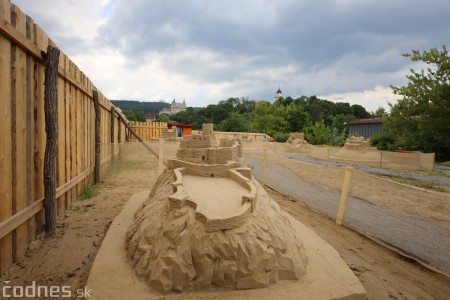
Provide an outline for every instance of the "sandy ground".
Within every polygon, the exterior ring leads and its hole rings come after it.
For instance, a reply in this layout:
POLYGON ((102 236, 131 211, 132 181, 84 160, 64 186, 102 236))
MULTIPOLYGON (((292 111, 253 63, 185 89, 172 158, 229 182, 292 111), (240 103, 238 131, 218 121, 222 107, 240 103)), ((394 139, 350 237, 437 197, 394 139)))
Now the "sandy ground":
MULTIPOLYGON (((46 238, 35 242, 25 256, 18 261, 0 281, 11 280, 12 285, 26 285, 34 281, 41 285, 70 285, 74 291, 85 286, 91 265, 106 232, 115 216, 119 213, 126 200, 134 193, 149 189, 156 179, 157 161, 143 146, 134 145, 127 148, 127 155, 124 155, 125 162, 117 163, 108 174, 102 178, 98 195, 88 200, 75 202, 58 221, 58 233, 56 237, 46 238)), ((368 299, 446 299, 450 293, 450 279, 428 270, 416 263, 408 260, 345 227, 336 226, 333 220, 279 194, 269 191, 272 196, 281 206, 306 225, 334 247, 361 281, 368 294, 368 299)), ((337 184, 328 182, 320 176, 311 172, 308 181, 315 181, 317 185, 323 184, 331 188, 337 184)), ((165 143, 165 153, 174 155, 177 143, 165 143)), ((421 198, 418 190, 409 190, 403 197, 407 200, 413 197, 421 198)), ((432 218, 434 214, 439 223, 443 217, 434 209, 424 212, 432 218)), ((392 193, 398 188, 393 188, 392 193)), ((447 220, 442 224, 448 224, 447 220)))

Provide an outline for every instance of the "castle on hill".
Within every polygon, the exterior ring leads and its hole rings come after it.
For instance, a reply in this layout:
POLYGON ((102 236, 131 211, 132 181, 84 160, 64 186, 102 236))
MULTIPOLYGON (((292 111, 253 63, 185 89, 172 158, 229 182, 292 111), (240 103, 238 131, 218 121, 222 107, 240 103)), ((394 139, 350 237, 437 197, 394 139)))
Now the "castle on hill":
POLYGON ((185 111, 187 107, 184 99, 182 103, 180 103, 176 102, 175 98, 174 98, 170 106, 170 107, 162 109, 159 114, 164 114, 173 115, 179 112, 185 111))

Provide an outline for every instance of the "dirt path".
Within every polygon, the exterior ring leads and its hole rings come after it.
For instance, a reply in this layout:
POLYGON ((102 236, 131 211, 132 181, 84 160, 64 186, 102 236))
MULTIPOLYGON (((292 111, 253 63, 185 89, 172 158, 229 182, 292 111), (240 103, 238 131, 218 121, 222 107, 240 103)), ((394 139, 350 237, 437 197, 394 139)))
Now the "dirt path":
MULTIPOLYGON (((355 197, 349 197, 345 217, 345 223, 361 232, 373 237, 425 263, 450 275, 450 257, 448 253, 450 246, 450 230, 441 226, 398 213, 381 207, 376 206, 355 197)), ((303 180, 287 167, 269 162, 267 166, 267 174, 266 185, 288 196, 301 201, 317 209, 331 217, 336 216, 341 193, 328 191, 303 180)), ((253 175, 260 179, 262 162, 256 159, 246 158, 247 162, 253 169, 253 175)))
MULTIPOLYGON (((48 238, 35 242, 25 256, 17 265, 12 267, 7 275, 0 278, 0 282, 11 280, 12 285, 26 285, 34 281, 41 285, 70 285, 74 291, 85 286, 92 263, 109 225, 125 203, 133 193, 149 189, 156 179, 157 161, 141 145, 131 146, 124 158, 124 162, 115 165, 108 176, 103 177, 97 196, 88 200, 74 202, 72 206, 58 222, 58 235, 54 238, 48 238)), ((331 219, 283 196, 268 190, 273 198, 296 218, 314 230, 337 250, 361 281, 370 299, 445 299, 450 293, 450 279, 432 272, 413 262, 404 259, 397 254, 346 228, 336 226, 331 219)), ((177 144, 167 144, 167 153, 174 154, 177 144)))

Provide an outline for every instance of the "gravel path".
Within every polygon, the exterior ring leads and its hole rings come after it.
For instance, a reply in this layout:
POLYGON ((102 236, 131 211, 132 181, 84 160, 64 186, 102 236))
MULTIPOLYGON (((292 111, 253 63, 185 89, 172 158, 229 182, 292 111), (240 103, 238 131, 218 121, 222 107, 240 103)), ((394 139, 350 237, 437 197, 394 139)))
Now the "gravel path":
MULTIPOLYGON (((397 213, 375 206, 357 198, 349 197, 344 222, 358 230, 376 238, 438 269, 450 274, 450 230, 434 224, 397 213)), ((298 201, 304 202, 334 218, 336 215, 340 197, 340 193, 330 192, 302 180, 289 169, 277 164, 267 163, 267 170, 266 185, 298 201)), ((253 170, 253 175, 259 179, 261 175, 262 164, 260 160, 247 158, 246 161, 253 170)))
POLYGON ((369 173, 377 175, 394 176, 398 176, 403 178, 412 179, 424 182, 434 183, 443 185, 450 186, 450 171, 450 167, 440 166, 435 166, 435 171, 441 171, 449 177, 442 177, 421 175, 412 173, 398 171, 386 169, 370 167, 352 164, 318 160, 309 157, 297 155, 287 154, 282 155, 291 159, 298 160, 315 164, 335 166, 351 166, 356 169, 369 173))

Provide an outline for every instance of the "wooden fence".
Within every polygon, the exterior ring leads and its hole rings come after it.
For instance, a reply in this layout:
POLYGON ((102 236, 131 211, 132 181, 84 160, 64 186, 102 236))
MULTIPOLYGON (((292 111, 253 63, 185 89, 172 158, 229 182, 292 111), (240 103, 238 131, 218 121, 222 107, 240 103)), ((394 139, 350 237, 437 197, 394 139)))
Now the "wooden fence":
MULTIPOLYGON (((154 138, 158 138, 162 136, 162 130, 167 127, 167 123, 163 122, 143 122, 131 121, 130 123, 131 127, 136 134, 140 137, 141 137, 143 141, 149 141, 154 138)), ((137 141, 137 140, 134 136, 130 136, 130 141, 137 141)))
MULTIPOLYGON (((0 168, 1 172, 0 193, 0 274, 4 273, 10 265, 23 255, 27 247, 43 229, 44 224, 43 203, 44 190, 43 165, 46 139, 44 113, 44 56, 40 53, 47 51, 47 45, 54 45, 44 31, 9 0, 0 0, 0 168)), ((92 172, 94 167, 95 155, 94 148, 95 116, 93 92, 97 88, 62 51, 59 59, 58 96, 58 143, 56 168, 57 178, 57 209, 60 214, 93 180, 92 172)), ((120 148, 125 139, 124 118, 103 95, 99 93, 99 100, 101 111, 101 172, 105 172, 112 158, 120 152, 120 148)))

